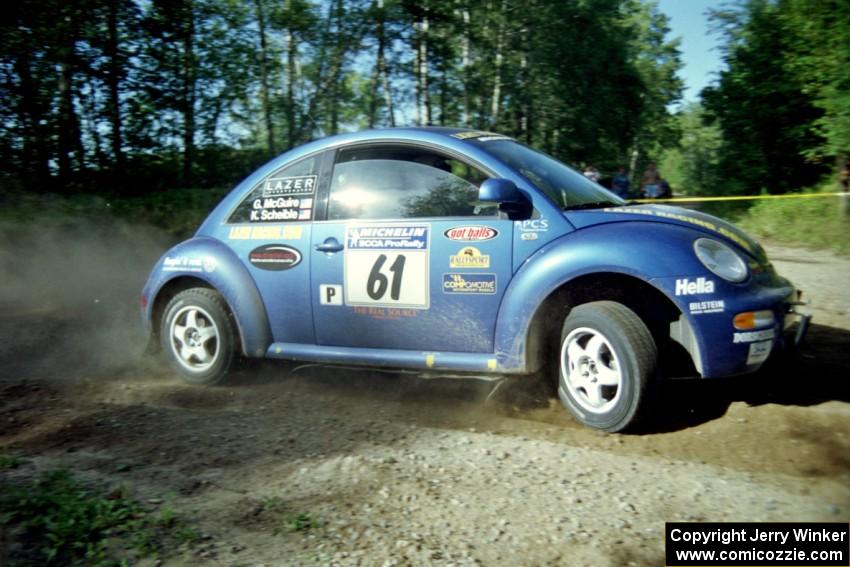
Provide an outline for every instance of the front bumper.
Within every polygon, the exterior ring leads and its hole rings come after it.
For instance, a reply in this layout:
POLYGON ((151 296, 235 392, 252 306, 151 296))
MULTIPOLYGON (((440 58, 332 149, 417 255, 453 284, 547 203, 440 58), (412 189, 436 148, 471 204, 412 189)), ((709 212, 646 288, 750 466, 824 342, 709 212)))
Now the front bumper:
POLYGON ((684 286, 681 281, 694 282, 694 278, 667 278, 657 281, 678 306, 682 314, 681 320, 671 327, 671 333, 675 329, 679 337, 688 338, 685 342, 674 336, 674 340, 683 344, 690 353, 700 375, 705 378, 723 377, 746 374, 757 371, 773 353, 798 344, 804 339, 812 316, 797 311, 802 304, 801 295, 789 281, 770 273, 770 277, 754 278, 744 284, 732 284, 713 277, 711 286, 704 280, 702 285, 684 286), (735 328, 735 316, 743 313, 768 311, 773 314, 772 321, 748 329, 735 328), (695 293, 680 293, 685 290, 695 290, 695 293), (677 297, 677 279, 679 284, 677 297))

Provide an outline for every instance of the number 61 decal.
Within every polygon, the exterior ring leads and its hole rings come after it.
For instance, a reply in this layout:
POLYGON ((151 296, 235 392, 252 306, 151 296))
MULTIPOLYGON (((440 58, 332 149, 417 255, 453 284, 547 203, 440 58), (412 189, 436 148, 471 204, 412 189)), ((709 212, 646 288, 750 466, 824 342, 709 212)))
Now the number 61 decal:
POLYGON ((428 275, 430 226, 369 225, 368 226, 347 227, 344 276, 345 304, 352 305, 429 309, 429 280, 428 275))

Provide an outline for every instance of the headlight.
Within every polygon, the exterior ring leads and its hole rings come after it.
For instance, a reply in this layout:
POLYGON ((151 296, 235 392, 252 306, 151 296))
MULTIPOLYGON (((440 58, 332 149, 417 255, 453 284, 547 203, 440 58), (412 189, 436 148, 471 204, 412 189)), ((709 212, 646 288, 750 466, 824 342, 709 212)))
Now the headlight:
POLYGON ((730 282, 740 282, 747 278, 748 270, 745 262, 732 248, 716 240, 708 238, 699 238, 694 243, 694 249, 697 256, 706 268, 716 275, 730 282))

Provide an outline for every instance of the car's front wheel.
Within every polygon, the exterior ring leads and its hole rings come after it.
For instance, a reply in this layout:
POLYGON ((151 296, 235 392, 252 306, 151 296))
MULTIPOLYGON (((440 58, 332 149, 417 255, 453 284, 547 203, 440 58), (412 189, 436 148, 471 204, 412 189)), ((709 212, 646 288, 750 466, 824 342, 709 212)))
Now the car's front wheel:
POLYGON ((210 385, 222 382, 227 375, 234 361, 237 336, 234 323, 224 300, 216 291, 205 288, 192 288, 175 295, 167 305, 161 322, 160 337, 165 355, 171 366, 187 381, 195 384, 210 385))
POLYGON ((620 431, 636 424, 648 403, 647 390, 656 372, 657 348, 649 329, 634 312, 622 304, 611 301, 598 301, 575 306, 564 321, 561 336, 559 364, 559 397, 564 406, 580 421, 588 426, 610 432, 620 431))

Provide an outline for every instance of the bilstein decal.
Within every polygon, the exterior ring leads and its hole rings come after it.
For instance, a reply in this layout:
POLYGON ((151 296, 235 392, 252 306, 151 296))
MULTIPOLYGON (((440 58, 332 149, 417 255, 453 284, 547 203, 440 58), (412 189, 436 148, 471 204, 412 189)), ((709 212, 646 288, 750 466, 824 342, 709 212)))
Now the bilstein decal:
POLYGON ((444 232, 444 236, 450 240, 465 242, 474 242, 491 240, 498 236, 498 230, 491 227, 483 226, 460 226, 448 229, 444 232))
POLYGON ((291 269, 299 264, 302 258, 301 254, 297 249, 281 244, 271 244, 257 247, 249 253, 249 262, 254 266, 260 269, 272 271, 279 271, 291 269))

